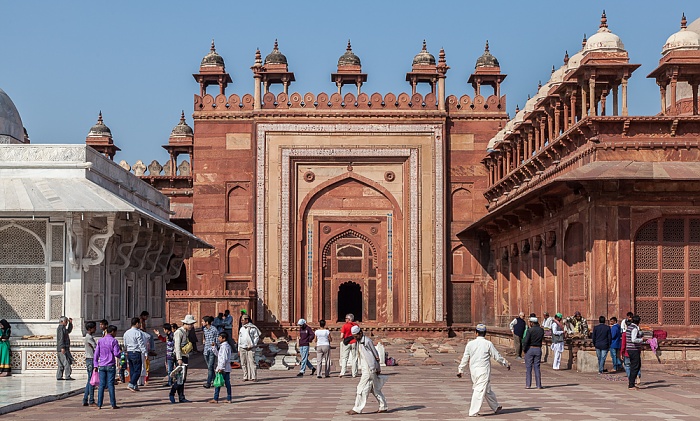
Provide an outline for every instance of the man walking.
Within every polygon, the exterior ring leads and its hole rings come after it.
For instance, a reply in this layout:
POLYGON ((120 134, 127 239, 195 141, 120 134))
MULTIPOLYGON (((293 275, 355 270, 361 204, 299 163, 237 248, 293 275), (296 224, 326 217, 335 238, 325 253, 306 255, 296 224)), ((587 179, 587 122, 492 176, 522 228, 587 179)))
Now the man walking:
POLYGON ((108 325, 105 336, 99 340, 95 349, 93 361, 94 368, 99 374, 100 383, 98 388, 97 409, 102 408, 105 387, 107 387, 110 399, 111 409, 118 409, 115 393, 116 361, 119 359, 121 352, 118 342, 115 337, 117 333, 117 327, 113 325, 108 325))
POLYGON ((461 378, 465 367, 469 364, 470 373, 473 386, 473 392, 469 414, 470 418, 478 416, 484 397, 494 413, 498 413, 502 408, 498 403, 495 393, 491 390, 490 383, 491 357, 495 360, 506 367, 510 371, 510 365, 506 359, 501 356, 492 343, 485 338, 486 332, 486 327, 483 323, 476 326, 476 338, 468 343, 465 349, 463 357, 459 366, 457 376, 461 378))
POLYGON ((96 343, 93 335, 95 334, 97 327, 95 322, 91 321, 85 323, 86 334, 84 338, 85 363, 88 376, 83 398, 83 406, 96 406, 94 396, 94 386, 90 385, 91 376, 94 370, 94 366, 93 362, 96 343))
POLYGON ((71 377, 72 370, 71 366, 73 362, 73 358, 70 349, 70 338, 69 336, 73 329, 72 319, 62 315, 59 319, 59 324, 57 328, 57 352, 58 366, 56 376, 56 380, 75 380, 71 377))
POLYGON ((510 325, 510 329, 512 333, 513 337, 514 345, 514 350, 516 355, 516 359, 522 359, 522 338, 526 328, 526 324, 523 318, 524 316, 524 312, 520 312, 518 316, 511 321, 510 325))
POLYGON ((131 328, 124 333, 123 338, 124 345, 126 348, 128 365, 129 365, 130 380, 128 386, 129 391, 134 392, 139 391, 138 383, 142 370, 142 355, 146 355, 146 348, 140 328, 141 320, 138 316, 131 319, 131 328))
POLYGON ((250 316, 246 315, 243 318, 244 325, 240 328, 238 341, 239 355, 241 362, 241 366, 243 373, 243 381, 257 381, 257 366, 255 360, 255 348, 257 347, 261 332, 250 320, 250 316))
POLYGON ((632 318, 632 322, 628 324, 626 333, 626 350, 629 356, 630 364, 630 370, 628 378, 628 387, 630 390, 634 390, 640 386, 635 384, 638 374, 641 369, 641 349, 643 341, 643 334, 638 326, 641 320, 640 316, 634 315, 632 318))
POLYGON ((357 344, 357 349, 362 370, 360 381, 357 387, 355 406, 350 410, 346 412, 349 415, 355 415, 361 413, 366 404, 366 400, 370 392, 373 394, 379 403, 379 408, 377 413, 384 413, 388 411, 387 402, 381 390, 384 384, 385 379, 378 377, 381 373, 380 360, 379 355, 371 339, 363 334, 359 326, 353 326, 351 332, 357 344))
POLYGON ((622 367, 622 357, 620 353, 621 343, 621 327, 617 322, 617 318, 613 316, 610 319, 610 323, 611 337, 612 341, 610 347, 610 351, 613 364, 614 371, 619 371, 622 367))
POLYGON ((525 352, 526 376, 526 389, 531 389, 532 371, 534 370, 537 389, 542 389, 541 379, 540 364, 542 353, 541 349, 544 337, 544 331, 539 325, 537 317, 529 317, 530 326, 523 341, 523 348, 525 352))
POLYGON ((352 328, 357 325, 354 321, 354 316, 351 312, 345 315, 345 323, 341 328, 341 336, 343 340, 341 343, 340 368, 339 378, 342 378, 345 374, 349 362, 351 365, 351 371, 352 377, 356 377, 358 369, 357 345, 354 338, 349 340, 348 344, 345 344, 345 339, 353 336, 351 332, 352 328))
POLYGON ((595 326, 592 333, 592 341, 595 347, 598 360, 598 368, 599 374, 603 374, 606 359, 612 342, 611 329, 606 323, 606 318, 603 316, 599 316, 599 325, 595 326))
POLYGON ((173 335, 175 361, 177 361, 177 366, 171 374, 176 376, 171 387, 169 394, 169 399, 172 404, 176 404, 175 397, 177 391, 179 403, 186 403, 191 402, 185 398, 184 387, 187 377, 187 367, 189 360, 189 353, 192 352, 193 346, 189 340, 189 334, 194 328, 196 321, 193 315, 187 315, 182 321, 183 325, 176 330, 173 335))
POLYGON ((310 344, 314 339, 315 337, 313 329, 308 326, 305 319, 301 318, 297 323, 300 327, 298 340, 298 344, 301 357, 301 367, 300 372, 296 375, 299 377, 303 376, 307 367, 311 369, 311 375, 313 376, 317 370, 309 361, 309 352, 310 344))

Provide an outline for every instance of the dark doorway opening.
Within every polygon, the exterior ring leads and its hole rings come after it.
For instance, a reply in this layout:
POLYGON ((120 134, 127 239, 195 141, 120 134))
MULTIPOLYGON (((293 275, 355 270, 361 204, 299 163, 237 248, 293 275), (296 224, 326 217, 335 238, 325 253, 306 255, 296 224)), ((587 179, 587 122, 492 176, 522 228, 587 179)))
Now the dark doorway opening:
POLYGON ((362 292, 359 284, 352 282, 345 282, 339 286, 338 295, 338 322, 343 322, 347 313, 353 313, 355 321, 362 322, 362 292))

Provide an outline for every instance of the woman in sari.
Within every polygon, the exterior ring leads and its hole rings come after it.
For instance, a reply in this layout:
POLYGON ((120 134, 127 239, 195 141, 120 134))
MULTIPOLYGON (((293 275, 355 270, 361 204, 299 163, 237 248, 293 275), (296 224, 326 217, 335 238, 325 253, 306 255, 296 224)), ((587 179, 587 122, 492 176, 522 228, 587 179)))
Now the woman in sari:
POLYGON ((10 342, 11 328, 9 323, 3 318, 0 322, 0 377, 3 377, 11 375, 11 365, 10 342))

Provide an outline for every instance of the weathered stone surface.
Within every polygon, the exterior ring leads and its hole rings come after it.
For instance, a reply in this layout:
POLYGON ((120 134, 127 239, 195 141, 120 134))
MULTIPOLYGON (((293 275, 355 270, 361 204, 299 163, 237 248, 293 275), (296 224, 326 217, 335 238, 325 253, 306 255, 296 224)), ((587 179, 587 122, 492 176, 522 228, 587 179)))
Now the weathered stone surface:
POLYGON ((446 344, 442 344, 437 348, 437 352, 440 353, 454 353, 456 352, 454 348, 450 345, 446 344))
POLYGON ((583 373, 598 373, 598 361, 595 355, 593 355, 586 351, 579 350, 577 353, 577 371, 583 373))
POLYGON ((435 359, 429 357, 422 361, 424 362, 420 363, 423 365, 442 366, 443 364, 435 359))
POLYGON ((430 355, 424 348, 420 348, 415 350, 412 355, 415 358, 425 358, 430 357, 430 355))

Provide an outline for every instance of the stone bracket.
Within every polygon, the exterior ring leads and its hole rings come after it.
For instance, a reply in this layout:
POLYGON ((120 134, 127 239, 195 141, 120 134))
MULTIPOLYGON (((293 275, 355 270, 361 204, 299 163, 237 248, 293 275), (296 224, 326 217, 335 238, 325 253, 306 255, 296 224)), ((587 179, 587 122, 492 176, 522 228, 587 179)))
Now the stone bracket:
POLYGON ((127 242, 123 242, 117 246, 116 252, 122 262, 119 264, 112 264, 112 270, 117 271, 126 269, 129 265, 131 260, 131 256, 136 244, 138 240, 140 229, 140 225, 135 224, 130 226, 131 241, 127 242))

